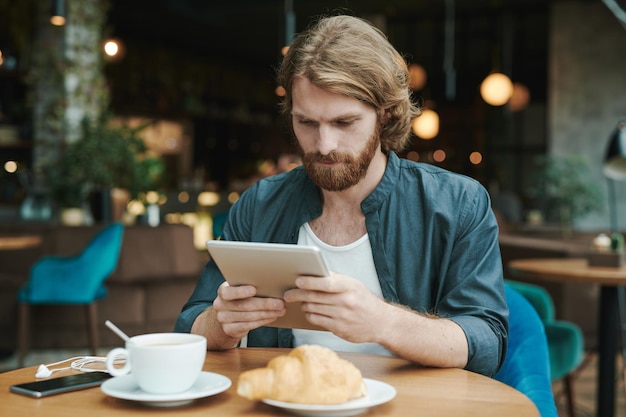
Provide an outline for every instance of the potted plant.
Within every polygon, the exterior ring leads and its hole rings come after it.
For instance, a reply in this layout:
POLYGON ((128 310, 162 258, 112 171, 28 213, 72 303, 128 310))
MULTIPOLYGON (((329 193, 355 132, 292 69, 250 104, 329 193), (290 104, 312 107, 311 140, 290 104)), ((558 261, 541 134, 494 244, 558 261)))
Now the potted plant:
POLYGON ((70 207, 83 209, 88 206, 90 198, 100 195, 105 197, 102 204, 110 204, 110 192, 112 188, 121 188, 127 190, 133 199, 141 193, 152 190, 159 186, 164 169, 164 163, 157 157, 149 155, 146 145, 139 133, 144 127, 131 128, 123 125, 113 126, 107 117, 94 123, 87 119, 83 120, 81 139, 66 146, 57 165, 48 169, 48 182, 53 198, 61 209, 70 207))
POLYGON ((570 234, 574 220, 594 212, 602 211, 604 198, 601 189, 591 180, 590 169, 585 159, 578 155, 570 156, 547 155, 536 159, 537 168, 531 179, 531 186, 528 191, 529 196, 536 199, 543 208, 545 217, 559 222, 564 234, 570 234))

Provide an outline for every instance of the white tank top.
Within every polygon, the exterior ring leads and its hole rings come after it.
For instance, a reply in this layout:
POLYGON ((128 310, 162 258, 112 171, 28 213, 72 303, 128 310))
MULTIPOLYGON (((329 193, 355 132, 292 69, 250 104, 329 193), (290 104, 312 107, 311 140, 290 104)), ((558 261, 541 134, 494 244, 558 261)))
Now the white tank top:
MULTIPOLYGON (((319 247, 330 270, 359 279, 373 294, 382 299, 382 292, 374 264, 368 233, 351 244, 340 246, 331 246, 320 240, 306 222, 299 230, 298 244, 319 247)), ((328 347, 336 351, 359 352, 392 356, 394 355, 378 343, 355 343, 349 342, 327 331, 322 331, 298 329, 293 329, 294 340, 295 346, 306 344, 316 344, 328 347)))

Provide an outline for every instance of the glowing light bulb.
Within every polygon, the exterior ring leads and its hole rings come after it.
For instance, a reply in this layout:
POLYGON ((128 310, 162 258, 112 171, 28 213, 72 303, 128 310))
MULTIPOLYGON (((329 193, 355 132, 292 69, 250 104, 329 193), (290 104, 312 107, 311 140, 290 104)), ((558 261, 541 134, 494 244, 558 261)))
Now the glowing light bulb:
POLYGON ((481 163, 483 158, 481 153, 477 151, 475 151, 471 153, 469 157, 470 162, 474 165, 477 165, 481 163))
POLYGON ((57 15, 53 16, 50 19, 51 24, 55 26, 64 26, 66 22, 66 21, 65 17, 57 15))
POLYGON ((480 86, 480 92, 484 101, 493 106, 501 106, 507 103, 513 94, 513 84, 507 75, 500 73, 492 73, 484 79, 480 86))
POLYGON ((205 206, 215 206, 220 201, 220 197, 218 193, 214 192, 206 191, 205 192, 201 192, 198 196, 197 200, 200 205, 205 206))
POLYGON ((15 161, 9 160, 11 161, 7 161, 4 165, 4 168, 7 173, 15 173, 18 169, 18 165, 16 161, 15 161))
POLYGON ((433 160, 437 162, 443 162, 446 158, 446 152, 443 150, 440 149, 433 152, 433 160))
POLYGON ((438 135, 439 131, 439 118, 438 114, 434 111, 429 109, 423 109, 421 114, 413 120, 412 125, 412 129, 415 134, 419 137, 423 139, 428 140, 432 139, 438 135))
POLYGON ((107 55, 112 57, 117 55, 119 51, 119 45, 114 41, 111 40, 104 43, 104 51, 107 55))

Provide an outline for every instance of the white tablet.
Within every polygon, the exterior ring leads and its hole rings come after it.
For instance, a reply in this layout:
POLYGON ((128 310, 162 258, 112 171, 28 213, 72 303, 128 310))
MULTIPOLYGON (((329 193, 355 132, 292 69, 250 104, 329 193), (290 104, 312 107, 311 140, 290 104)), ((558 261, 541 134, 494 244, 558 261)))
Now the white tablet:
MULTIPOLYGON (((282 298, 285 291, 295 287, 295 278, 300 275, 325 276, 329 275, 329 271, 318 247, 287 244, 211 240, 206 242, 207 249, 228 283, 232 286, 241 285, 252 285, 256 287, 258 296, 267 297, 282 298)), ((269 325, 275 327, 310 329, 321 329, 306 321, 298 303, 292 303, 287 305, 287 314, 269 325)))

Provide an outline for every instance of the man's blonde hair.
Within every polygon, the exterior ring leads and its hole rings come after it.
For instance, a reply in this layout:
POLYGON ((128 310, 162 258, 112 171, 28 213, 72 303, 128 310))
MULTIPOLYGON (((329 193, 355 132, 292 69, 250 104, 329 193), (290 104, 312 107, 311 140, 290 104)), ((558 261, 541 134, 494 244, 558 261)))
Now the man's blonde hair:
POLYGON ((282 113, 289 116, 292 108, 292 88, 295 77, 304 77, 318 87, 333 92, 354 98, 370 105, 378 111, 380 121, 382 113, 386 113, 381 130, 381 143, 384 151, 402 151, 409 143, 412 120, 421 112, 411 100, 411 92, 408 86, 408 70, 405 61, 380 30, 365 20, 351 16, 342 15, 321 18, 307 30, 299 34, 291 45, 278 71, 278 83, 285 88, 286 94, 281 103, 282 113))

